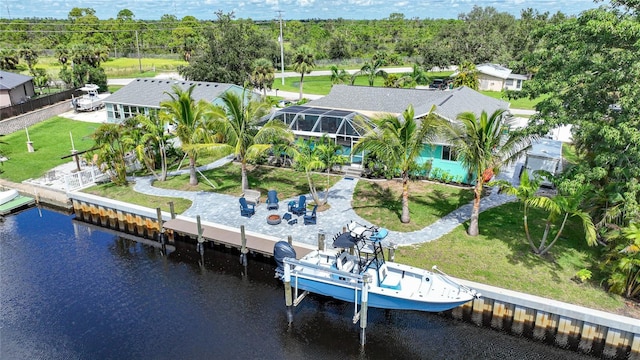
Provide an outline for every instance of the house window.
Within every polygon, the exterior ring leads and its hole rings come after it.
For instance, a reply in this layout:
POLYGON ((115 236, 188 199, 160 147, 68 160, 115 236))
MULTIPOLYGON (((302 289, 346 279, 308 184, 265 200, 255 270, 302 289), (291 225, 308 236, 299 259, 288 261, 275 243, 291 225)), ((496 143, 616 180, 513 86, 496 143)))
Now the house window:
POLYGON ((443 160, 454 161, 458 160, 457 159, 457 154, 453 148, 454 147, 448 146, 443 146, 442 157, 443 160))
POLYGON ((507 79, 505 83, 505 85, 509 87, 513 86, 513 79, 507 79))
POLYGON ((520 89, 521 87, 522 89, 522 80, 517 80, 517 83, 516 88, 520 89))

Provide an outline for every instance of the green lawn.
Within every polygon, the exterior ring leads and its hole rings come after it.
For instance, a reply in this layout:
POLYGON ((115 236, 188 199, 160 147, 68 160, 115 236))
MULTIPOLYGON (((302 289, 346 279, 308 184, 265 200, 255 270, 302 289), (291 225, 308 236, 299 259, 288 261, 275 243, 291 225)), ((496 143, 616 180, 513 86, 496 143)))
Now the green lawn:
POLYGON ((116 186, 111 183, 107 183, 90 187, 81 191, 87 193, 88 193, 120 201, 136 204, 154 209, 159 207, 164 211, 169 212, 170 210, 169 202, 174 202, 174 211, 179 214, 187 210, 192 204, 190 200, 179 198, 154 196, 138 193, 133 190, 133 184, 126 186, 116 186))
MULTIPOLYGON (((522 212, 520 203, 511 203, 480 213, 480 236, 470 237, 465 232, 468 222, 438 240, 416 246, 402 247, 397 251, 396 261, 423 268, 430 268, 435 265, 452 276, 579 305, 612 312, 619 312, 625 305, 622 298, 603 291, 599 285, 602 279, 597 268, 599 256, 599 249, 586 246, 581 228, 577 222, 570 222, 559 240, 547 256, 541 257, 534 255, 525 239, 521 216, 522 212), (572 279, 578 271, 585 268, 593 272, 593 279, 587 283, 578 283, 572 279)), ((540 238, 543 228, 544 213, 534 209, 530 215, 530 225, 534 240, 540 238)))
POLYGON ((94 145, 94 141, 89 137, 99 124, 76 121, 59 117, 55 117, 49 120, 39 123, 28 128, 28 133, 35 150, 32 154, 27 151, 27 132, 23 130, 2 137, 1 140, 7 144, 0 144, 0 152, 9 159, 0 165, 0 177, 17 183, 30 178, 38 178, 54 167, 71 161, 71 158, 60 158, 71 153, 72 146, 71 141, 71 133, 73 137, 73 142, 76 150, 81 151, 91 149, 94 145))
POLYGON ((514 99, 510 99, 506 98, 502 92, 494 91, 479 91, 483 94, 497 99, 501 99, 510 103, 510 108, 515 109, 519 109, 534 110, 537 103, 544 99, 548 95, 544 95, 535 99, 524 98, 514 99))
MULTIPOLYGON (((249 188, 261 191, 262 195, 266 198, 267 191, 272 189, 277 191, 279 199, 293 198, 309 192, 309 187, 304 173, 294 171, 290 169, 265 166, 250 166, 248 173, 249 188)), ((189 174, 172 177, 164 182, 156 181, 153 185, 159 188, 192 191, 206 191, 217 192, 237 196, 241 195, 240 172, 240 165, 236 163, 231 163, 222 167, 202 172, 205 176, 215 187, 214 189, 203 177, 199 176, 199 183, 196 187, 189 185, 189 174)), ((324 190, 327 183, 327 174, 313 173, 312 177, 318 191, 324 190)), ((333 175, 329 177, 329 186, 333 186, 341 177, 333 175)))
MULTIPOLYGON (((141 58, 140 61, 136 58, 116 58, 105 61, 101 65, 106 73, 108 78, 126 78, 153 77, 162 72, 170 72, 177 71, 177 67, 188 63, 182 60, 159 58, 141 58)), ((51 77, 58 79, 61 66, 56 57, 39 57, 36 67, 45 69, 51 77)))
POLYGON ((401 223, 400 219, 402 210, 401 199, 401 182, 394 180, 381 182, 358 181, 353 198, 353 207, 357 214, 372 223, 392 230, 406 232, 418 230, 426 227, 457 208, 470 202, 473 198, 473 191, 469 188, 464 188, 429 182, 419 181, 410 183, 409 198, 410 223, 406 224, 401 223))

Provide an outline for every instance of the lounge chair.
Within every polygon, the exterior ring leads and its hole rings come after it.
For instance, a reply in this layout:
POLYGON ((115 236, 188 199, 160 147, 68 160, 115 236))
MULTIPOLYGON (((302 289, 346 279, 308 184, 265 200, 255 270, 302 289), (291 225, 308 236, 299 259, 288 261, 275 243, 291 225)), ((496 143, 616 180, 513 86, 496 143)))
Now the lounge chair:
POLYGON ((301 195, 297 204, 291 207, 291 212, 296 215, 298 216, 305 215, 306 213, 306 197, 305 195, 301 195))
POLYGON ((239 200, 240 206, 241 216, 251 217, 251 216, 255 214, 255 205, 251 204, 248 204, 246 199, 242 196, 239 200))
POLYGON ((311 213, 307 212, 304 216, 304 224, 307 225, 311 225, 311 224, 315 225, 316 223, 316 212, 318 205, 314 205, 313 209, 311 213))
POLYGON ((269 190, 267 194, 267 201, 266 199, 267 206, 267 210, 278 210, 279 206, 279 199, 277 198, 277 194, 276 190, 269 190))

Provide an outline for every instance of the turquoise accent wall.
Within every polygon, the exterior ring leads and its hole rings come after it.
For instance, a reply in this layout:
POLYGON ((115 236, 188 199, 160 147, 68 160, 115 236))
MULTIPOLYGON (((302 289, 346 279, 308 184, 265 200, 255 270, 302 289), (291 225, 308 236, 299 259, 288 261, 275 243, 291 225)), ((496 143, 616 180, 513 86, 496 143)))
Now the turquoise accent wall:
POLYGON ((467 184, 469 184, 468 174, 460 162, 456 161, 442 160, 443 146, 441 145, 425 145, 416 162, 421 165, 431 159, 432 165, 429 177, 434 179, 446 181, 461 182, 467 184))

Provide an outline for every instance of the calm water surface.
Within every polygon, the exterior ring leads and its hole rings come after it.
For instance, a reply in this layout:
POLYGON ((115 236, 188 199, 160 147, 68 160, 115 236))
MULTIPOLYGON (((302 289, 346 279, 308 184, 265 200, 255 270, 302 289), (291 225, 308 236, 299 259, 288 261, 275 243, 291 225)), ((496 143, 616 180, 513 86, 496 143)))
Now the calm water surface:
POLYGON ((46 210, 32 209, 0 220, 0 359, 361 359, 584 359, 585 356, 465 323, 426 313, 370 309, 366 348, 360 349, 357 324, 352 324, 353 305, 316 296, 309 296, 295 309, 292 327, 287 324, 282 285, 273 278, 274 266, 269 262, 250 258, 247 272, 239 264, 238 255, 209 250, 203 267, 199 265, 199 258, 193 249, 179 249, 164 257, 157 249, 72 220, 73 217, 46 210))

